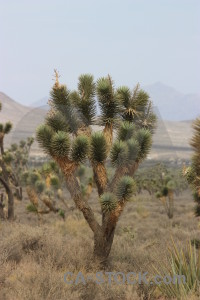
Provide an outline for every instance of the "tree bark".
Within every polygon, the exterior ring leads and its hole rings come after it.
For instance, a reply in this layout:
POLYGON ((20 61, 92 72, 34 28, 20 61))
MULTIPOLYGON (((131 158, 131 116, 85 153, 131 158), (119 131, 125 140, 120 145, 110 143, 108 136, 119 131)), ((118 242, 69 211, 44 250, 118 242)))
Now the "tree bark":
POLYGON ((7 182, 1 177, 0 176, 0 181, 3 185, 6 191, 8 198, 8 219, 10 220, 14 220, 14 199, 13 195, 12 190, 7 182))
POLYGON ((111 249, 113 243, 115 230, 115 226, 113 226, 113 229, 108 233, 104 232, 102 229, 94 233, 94 258, 96 263, 97 263, 102 267, 106 266, 111 249))

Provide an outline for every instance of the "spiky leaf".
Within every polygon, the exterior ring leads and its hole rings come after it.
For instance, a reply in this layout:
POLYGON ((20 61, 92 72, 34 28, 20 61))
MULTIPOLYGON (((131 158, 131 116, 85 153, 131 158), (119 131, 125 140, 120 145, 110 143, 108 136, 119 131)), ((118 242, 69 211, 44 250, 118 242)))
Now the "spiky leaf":
POLYGON ((69 128, 66 121, 65 120, 62 114, 58 112, 53 112, 55 113, 50 113, 46 118, 46 122, 48 126, 50 126, 53 130, 57 132, 58 131, 66 131, 66 133, 69 129, 69 128))
POLYGON ((124 201, 122 200, 128 201, 136 190, 136 186, 134 180, 129 176, 123 176, 120 180, 117 186, 117 189, 116 194, 119 201, 124 201))
POLYGON ((83 162, 87 156, 89 149, 89 142, 87 137, 82 135, 83 136, 78 136, 73 143, 71 153, 71 158, 76 162, 83 162))
POLYGON ((116 123, 118 115, 120 111, 120 103, 118 99, 115 94, 113 83, 109 75, 108 77, 104 78, 100 78, 97 82, 97 96, 100 109, 101 113, 101 125, 112 124, 114 125, 116 123))
POLYGON ((70 148, 70 141, 68 133, 61 131, 59 131, 53 135, 51 142, 51 149, 53 156, 55 156, 59 158, 64 158, 68 156, 70 148))
POLYGON ((135 128, 134 124, 127 121, 123 121, 118 131, 118 135, 117 136, 119 140, 126 141, 131 138, 132 138, 136 129, 135 128))
POLYGON ((139 152, 140 152, 140 146, 137 140, 133 138, 131 138, 131 139, 127 141, 128 151, 128 160, 131 162, 133 162, 137 160, 139 152))
POLYGON ((38 127, 36 131, 36 138, 39 144, 47 154, 51 154, 51 142, 53 135, 53 131, 48 125, 44 125, 44 124, 38 127))
POLYGON ((100 201, 103 212, 109 212, 113 211, 116 207, 117 205, 117 201, 115 195, 112 193, 107 192, 109 193, 105 193, 100 197, 100 201))
POLYGON ((3 130, 5 134, 7 134, 11 131, 12 127, 12 123, 11 122, 7 122, 4 126, 4 130, 3 130))
POLYGON ((126 164, 128 159, 128 148, 126 143, 121 141, 116 141, 113 145, 110 152, 110 156, 112 164, 117 167, 117 166, 121 166, 126 164))
POLYGON ((140 150, 138 156, 139 159, 142 160, 146 157, 149 152, 151 148, 152 142, 152 137, 151 133, 148 129, 142 128, 143 129, 139 129, 136 135, 136 140, 138 141, 140 148, 140 150))
POLYGON ((107 154, 107 146, 106 141, 104 135, 100 132, 95 132, 97 133, 93 133, 91 139, 91 147, 90 156, 93 162, 103 163, 106 158, 107 154))

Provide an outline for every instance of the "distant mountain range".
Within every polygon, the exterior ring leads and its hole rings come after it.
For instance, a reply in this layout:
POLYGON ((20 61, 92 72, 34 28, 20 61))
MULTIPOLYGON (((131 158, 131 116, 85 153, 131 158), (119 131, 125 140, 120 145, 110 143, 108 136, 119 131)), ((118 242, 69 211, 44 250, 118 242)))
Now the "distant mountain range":
MULTIPOLYGON (((153 148, 150 154, 150 158, 166 159, 188 159, 192 153, 189 144, 192 134, 191 124, 193 119, 200 113, 200 97, 197 95, 184 95, 160 83, 157 83, 143 88, 148 91, 155 105, 155 111, 159 117, 157 129, 154 138, 153 148)), ((36 127, 43 122, 46 112, 48 97, 44 98, 35 105, 31 107, 25 106, 15 101, 0 91, 0 101, 2 104, 2 110, 0 114, 0 124, 10 120, 13 123, 14 127, 11 135, 6 136, 6 145, 13 143, 30 136, 34 136, 36 127)), ((33 155, 41 155, 41 151, 35 141, 32 152, 33 155)), ((99 130, 98 126, 95 126, 95 130, 99 130)))
POLYGON ((160 114, 161 118, 165 120, 176 121, 190 120, 194 119, 200 115, 200 95, 196 94, 183 94, 177 91, 173 88, 166 85, 160 82, 148 86, 144 86, 144 88, 149 94, 152 100, 155 107, 155 111, 160 114))

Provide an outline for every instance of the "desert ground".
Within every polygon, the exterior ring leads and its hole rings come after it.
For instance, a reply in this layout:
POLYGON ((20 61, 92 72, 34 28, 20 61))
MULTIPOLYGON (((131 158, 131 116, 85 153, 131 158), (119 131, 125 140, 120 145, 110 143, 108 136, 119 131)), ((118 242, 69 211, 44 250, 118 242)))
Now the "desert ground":
MULTIPOLYGON (((12 223, 5 221, 0 222, 0 270, 0 299, 9 300, 68 299, 88 299, 117 299, 121 300, 144 299, 165 299, 157 286, 141 284, 130 285, 126 284, 118 285, 114 282, 110 285, 106 282, 102 284, 92 282, 73 284, 69 285, 64 282, 64 273, 69 272, 76 274, 81 271, 85 276, 99 271, 92 259, 93 243, 92 233, 78 209, 73 209, 74 205, 66 191, 66 201, 69 207, 65 220, 53 213, 42 216, 39 220, 37 215, 27 211, 26 207, 29 201, 26 195, 22 201, 15 201, 16 213, 16 220, 12 223)), ((155 196, 150 196, 145 192, 133 197, 126 207, 118 223, 109 262, 106 272, 148 272, 149 278, 155 275, 155 269, 163 265, 168 254, 168 249, 174 240, 180 247, 184 247, 187 241, 199 238, 199 219, 194 217, 194 205, 190 189, 175 197, 174 218, 169 220, 161 203, 155 196)), ((89 202, 99 220, 100 210, 96 189, 93 189, 89 202)), ((198 299, 191 295, 188 299, 198 299)))

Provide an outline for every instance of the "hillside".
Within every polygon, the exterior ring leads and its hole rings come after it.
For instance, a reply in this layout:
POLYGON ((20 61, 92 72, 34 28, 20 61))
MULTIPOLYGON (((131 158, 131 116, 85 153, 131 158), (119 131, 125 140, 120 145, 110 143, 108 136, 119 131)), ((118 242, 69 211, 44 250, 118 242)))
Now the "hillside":
POLYGON ((200 113, 199 106, 200 108, 200 95, 196 94, 184 94, 176 90, 175 89, 160 82, 150 85, 144 87, 145 91, 147 91, 153 101, 154 106, 156 111, 161 117, 161 118, 165 120, 176 121, 188 120, 195 119, 200 113))
MULTIPOLYGON (((164 121, 159 118, 157 129, 154 138, 153 147, 151 152, 148 158, 157 159, 189 159, 191 154, 191 150, 189 144, 192 135, 192 131, 191 127, 192 121, 164 121)), ((1 123, 9 120, 13 122, 14 127, 12 131, 12 135, 8 136, 6 140, 6 146, 12 143, 19 142, 19 140, 23 139, 30 136, 34 136, 34 132, 38 125, 42 123, 46 113, 46 109, 34 107, 35 108, 26 107, 18 103, 2 93, 0 93, 0 101, 2 102, 3 108, 0 117, 1 123)), ((41 155, 42 153, 35 141, 32 151, 32 155, 41 155)), ((101 129, 97 126, 94 126, 94 130, 98 130, 101 129)))

